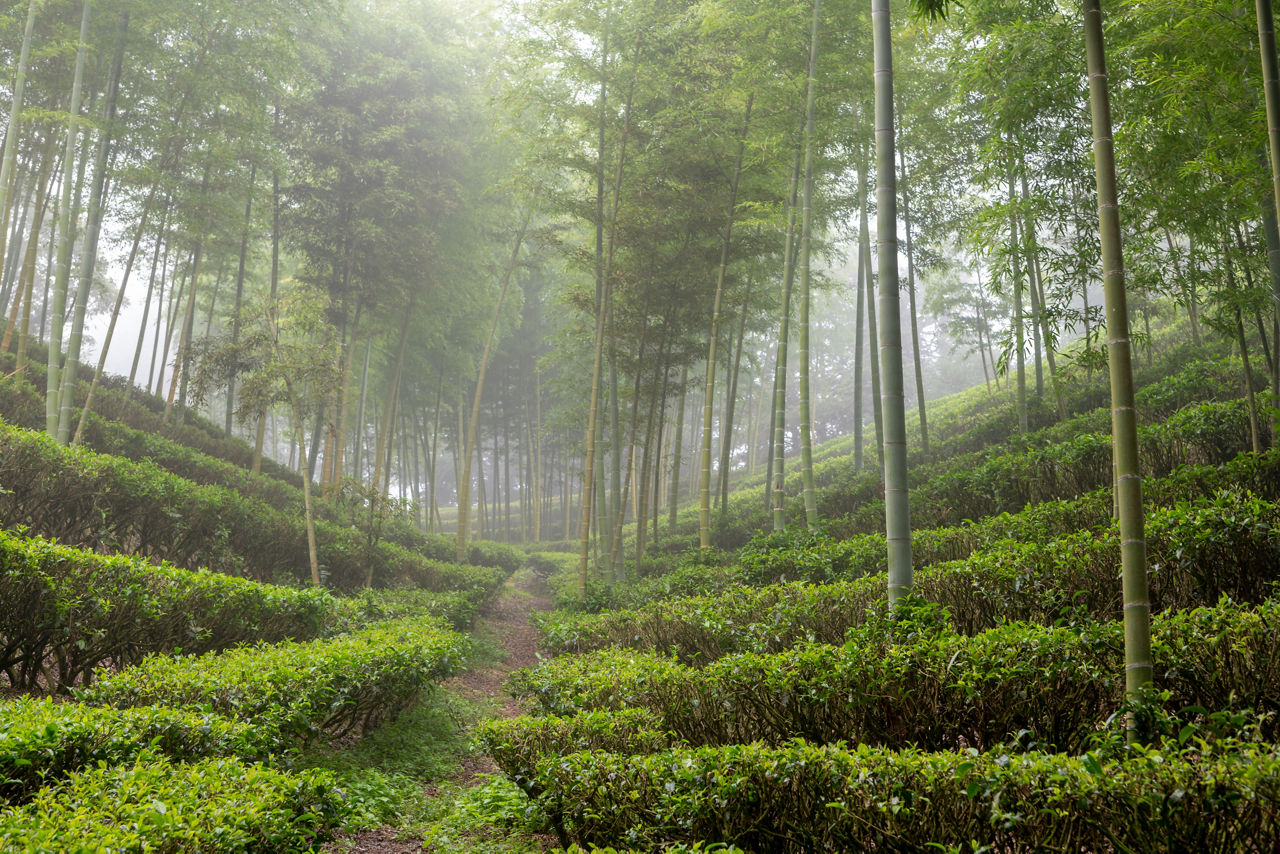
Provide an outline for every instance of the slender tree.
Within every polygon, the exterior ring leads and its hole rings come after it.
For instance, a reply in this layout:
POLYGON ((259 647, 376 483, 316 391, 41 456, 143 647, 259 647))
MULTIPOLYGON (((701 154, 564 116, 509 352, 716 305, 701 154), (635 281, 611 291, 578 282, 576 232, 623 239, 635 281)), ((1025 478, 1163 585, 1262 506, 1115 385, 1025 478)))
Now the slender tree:
POLYGON ((872 0, 872 22, 874 55, 876 176, 877 182, 877 252, 879 271, 878 303, 884 434, 884 474, 889 602, 895 604, 910 592, 912 585, 912 553, 908 499, 905 419, 898 282, 897 206, 893 77, 889 0, 872 0))
MULTIPOLYGON (((1083 0, 1084 31, 1097 189, 1112 410, 1113 452, 1121 547, 1125 653, 1126 694, 1135 698, 1154 678, 1150 650, 1150 626, 1144 512, 1138 449, 1129 327, 1112 136, 1112 125, 1100 0, 1083 0)), ((1141 737, 1135 717, 1129 717, 1128 737, 1134 741, 1141 737)))
POLYGON ((811 253, 814 140, 814 133, 817 81, 818 43, 820 20, 820 0, 814 0, 810 38, 810 47, 806 87, 806 112, 804 135, 804 164, 803 169, 801 219, 799 236, 800 292, 798 311, 798 383, 800 414, 801 479, 806 523, 811 530, 816 529, 817 519, 816 491, 814 485, 812 454, 812 414, 810 390, 810 355, 809 351, 811 290, 810 259, 811 253))

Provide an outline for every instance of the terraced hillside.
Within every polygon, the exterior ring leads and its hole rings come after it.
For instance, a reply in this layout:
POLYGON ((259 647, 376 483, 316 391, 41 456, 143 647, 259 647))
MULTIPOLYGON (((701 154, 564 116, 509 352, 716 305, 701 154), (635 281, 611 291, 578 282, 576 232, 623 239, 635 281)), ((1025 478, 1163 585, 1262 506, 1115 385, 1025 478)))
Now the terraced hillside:
POLYGON ((718 530, 721 549, 688 549, 690 518, 623 584, 577 596, 572 559, 554 559, 558 609, 538 621, 547 662, 515 674, 509 685, 531 714, 484 724, 478 740, 538 808, 563 845, 657 848, 721 844, 749 851, 918 850, 1264 851, 1280 837, 1280 752, 1276 748, 1280 635, 1280 450, 1254 452, 1239 360, 1176 345, 1147 369, 1139 398, 1156 675, 1154 690, 1133 702, 1124 695, 1118 536, 1112 516, 1108 419, 1102 378, 1078 373, 1067 390, 1073 416, 1058 423, 1050 408, 1037 409, 1030 432, 1018 434, 1006 401, 974 389, 938 406, 931 451, 913 456, 911 474, 915 588, 906 608, 888 613, 878 474, 852 471, 848 441, 827 449, 818 468, 823 529, 764 533, 763 486, 748 483, 729 499, 718 530), (1126 744, 1126 720, 1146 735, 1141 745, 1126 744))
POLYGON ((418 778, 349 762, 367 733, 408 732, 418 750, 442 763, 461 749, 439 684, 471 666, 478 649, 468 634, 525 561, 522 552, 496 543, 474 543, 469 564, 454 564, 452 542, 423 534, 406 519, 388 519, 374 538, 357 509, 321 502, 318 531, 326 586, 302 586, 308 559, 297 476, 269 463, 259 475, 248 470, 251 450, 198 420, 165 427, 154 398, 107 388, 78 448, 59 445, 28 426, 39 402, 33 386, 10 376, 0 384, 0 670, 5 698, 0 704, 0 850, 64 852, 81 839, 89 850, 307 851, 335 834, 400 822, 404 804, 422 800, 418 778))

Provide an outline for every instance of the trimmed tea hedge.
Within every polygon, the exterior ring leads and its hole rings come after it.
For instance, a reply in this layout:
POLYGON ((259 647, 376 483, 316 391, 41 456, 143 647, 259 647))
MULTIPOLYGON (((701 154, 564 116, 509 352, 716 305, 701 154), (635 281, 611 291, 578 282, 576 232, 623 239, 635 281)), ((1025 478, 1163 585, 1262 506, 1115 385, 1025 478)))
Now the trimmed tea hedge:
POLYGON ((446 621, 456 630, 465 630, 472 625, 481 604, 491 596, 485 588, 440 592, 409 588, 363 590, 355 596, 339 599, 341 615, 350 629, 360 628, 380 621, 402 619, 413 617, 437 617, 446 621))
POLYGON ((235 756, 248 760, 265 758, 273 737, 262 729, 207 713, 152 707, 121 710, 108 709, 46 699, 21 698, 0 706, 0 802, 17 803, 30 799, 42 787, 77 770, 99 764, 114 765, 130 762, 145 752, 160 753, 178 762, 214 756, 235 756))
POLYGON ((319 636, 334 618, 339 603, 325 590, 289 588, 263 584, 204 571, 187 571, 165 564, 157 566, 137 558, 101 555, 39 539, 24 539, 0 531, 0 669, 14 688, 64 688, 89 680, 94 669, 105 664, 117 668, 134 664, 146 654, 179 650, 195 654, 255 641, 308 640, 319 636))
MULTIPOLYGON (((911 446, 912 519, 918 526, 933 527, 1023 506, 1030 500, 1071 497, 1105 482, 1105 478, 1088 485, 1098 470, 1092 451, 1082 456, 1084 443, 1060 455, 1044 447, 1078 436, 1082 430, 1104 437, 1108 432, 1106 413, 1092 411, 1106 403, 1106 383, 1095 382, 1069 390, 1069 409, 1085 413, 1062 425, 1049 401, 1031 407, 1032 432, 1019 437, 1011 396, 973 394, 951 418, 940 411, 932 414, 930 453, 926 456, 911 446), (916 492, 937 475, 939 488, 969 476, 1001 485, 1010 474, 1029 466, 1032 459, 1043 460, 1055 468, 1046 485, 1015 486, 1000 493, 1005 502, 993 507, 984 492, 971 496, 959 484, 935 502, 916 492), (1026 452, 995 451, 1009 458, 989 466, 996 446, 1011 441, 1026 452)), ((1203 350, 1187 346, 1164 353, 1160 364, 1140 372, 1147 380, 1138 382, 1137 403, 1145 423, 1163 420, 1186 406, 1230 413, 1231 424, 1219 423, 1222 435, 1186 436, 1190 444, 1183 448, 1199 458, 1219 461, 1249 447, 1247 423, 1239 399, 1243 396, 1241 363, 1234 359, 1203 359, 1203 350)), ((819 514, 839 537, 882 530, 883 516, 879 475, 872 467, 855 473, 849 463, 852 445, 845 437, 815 448, 819 514)), ((712 535, 715 545, 733 549, 745 543, 752 532, 769 526, 763 486, 755 485, 738 489, 712 535)), ((681 551, 696 545, 696 509, 681 512, 675 533, 669 532, 651 546, 650 553, 681 551)), ((1168 443, 1179 438, 1146 427, 1141 433, 1144 474, 1159 473, 1152 465, 1170 454, 1168 443)), ((788 519, 802 516, 798 471, 788 478, 788 519)))
MULTIPOLYGON (((875 576, 823 585, 796 583, 759 587, 729 585, 711 595, 658 600, 638 609, 589 614, 553 612, 539 618, 543 647, 553 654, 590 651, 610 645, 669 653, 691 664, 739 651, 776 652, 806 641, 839 643, 848 627, 860 624, 869 607, 885 598, 884 575, 875 576)), ((914 583, 919 598, 949 607, 954 628, 965 634, 985 630, 1006 619, 1050 623, 1080 611, 1105 620, 1120 618, 1119 551, 1117 534, 1113 529, 1100 533, 1084 532, 1050 541, 999 541, 961 561, 942 563, 917 571, 914 583)), ((1258 602, 1267 596, 1280 571, 1280 506, 1232 490, 1204 500, 1150 511, 1147 530, 1151 574, 1150 599, 1157 612, 1213 603, 1224 593, 1237 601, 1258 602)), ((808 535, 800 535, 798 547, 759 552, 773 569, 783 565, 804 576, 806 566, 847 569, 852 561, 832 560, 844 544, 827 540, 825 549, 810 550, 808 535)), ((758 572, 749 562, 742 574, 750 578, 758 572)))
POLYGON ((448 676, 461 664, 467 648, 466 639, 433 619, 419 617, 386 622, 330 640, 245 647, 193 657, 150 656, 134 667, 102 677, 95 685, 76 691, 79 698, 91 704, 123 708, 151 705, 215 712, 230 718, 251 722, 279 733, 282 743, 308 743, 325 736, 333 738, 370 727, 407 707, 425 685, 448 676))
POLYGON ((159 758, 147 758, 135 764, 91 769, 74 775, 61 785, 42 790, 30 804, 0 813, 0 849, 25 854, 60 854, 64 852, 206 851, 251 853, 308 851, 329 837, 350 810, 331 772, 315 770, 287 773, 233 759, 210 759, 188 765, 172 764, 159 758))
MULTIPOLYGON (((534 699, 546 713, 564 715, 590 710, 649 709, 659 716, 664 727, 693 744, 778 743, 797 736, 822 743, 843 740, 890 746, 912 744, 934 749, 993 745, 1025 730, 1037 742, 1068 751, 1082 747, 1121 703, 1122 643, 1119 624, 1090 622, 1053 628, 1012 622, 970 637, 951 631, 943 609, 918 604, 909 620, 889 620, 882 609, 850 633, 845 646, 814 644, 774 655, 736 654, 718 659, 698 670, 658 654, 611 650, 555 658, 535 669, 514 673, 511 683, 516 694, 534 699)), ((1161 704, 1173 712, 1190 707, 1218 710, 1251 708, 1259 712, 1280 712, 1280 601, 1270 600, 1255 609, 1224 602, 1214 607, 1157 615, 1152 625, 1157 687, 1167 693, 1161 704)))
MULTIPOLYGON (((28 526, 33 533, 70 543, 168 561, 190 570, 205 564, 232 575, 246 574, 259 580, 304 576, 308 565, 305 529, 300 518, 277 511, 261 499, 247 498, 231 488, 194 484, 153 464, 61 446, 39 433, 0 424, 0 527, 28 526)), ((374 583, 385 584, 399 580, 430 589, 444 589, 453 582, 445 577, 456 571, 390 542, 369 543, 363 533, 349 527, 318 521, 316 526, 321 562, 329 584, 342 589, 362 587, 368 566, 374 567, 374 583)))
POLYGON ((999 851, 1268 852, 1280 836, 1280 759, 1273 745, 1234 745, 1212 751, 1141 752, 1118 759, 1058 754, 894 751, 864 746, 818 746, 799 741, 774 748, 752 745, 670 750, 648 755, 576 753, 543 761, 538 774, 539 801, 559 830, 563 844, 626 845, 645 850, 696 840, 731 843, 750 851, 999 851))
POLYGON ((647 709, 625 709, 617 712, 588 712, 568 717, 542 716, 523 716, 507 719, 492 719, 479 723, 474 731, 473 742, 487 755, 491 756, 500 769, 527 792, 538 794, 536 763, 546 755, 564 755, 580 751, 599 751, 632 754, 651 753, 681 745, 669 732, 662 731, 659 719, 647 709))

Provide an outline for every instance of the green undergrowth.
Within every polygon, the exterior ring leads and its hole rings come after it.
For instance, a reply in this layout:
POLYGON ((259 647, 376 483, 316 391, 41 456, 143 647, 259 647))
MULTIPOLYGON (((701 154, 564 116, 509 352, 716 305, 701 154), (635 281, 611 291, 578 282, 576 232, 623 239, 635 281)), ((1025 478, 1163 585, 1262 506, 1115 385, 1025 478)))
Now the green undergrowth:
MULTIPOLYGON (((278 511, 260 498, 248 497, 228 487, 195 484, 152 463, 62 446, 37 432, 0 424, 0 524, 7 528, 26 526, 32 533, 71 544, 168 561, 188 569, 207 566, 224 573, 266 580, 304 580, 309 564, 306 531, 301 517, 278 511)), ((401 582, 438 591, 473 586, 513 571, 523 557, 517 550, 498 544, 475 544, 471 556, 487 565, 451 564, 387 541, 372 542, 360 530, 320 520, 315 524, 324 583, 339 589, 357 589, 371 580, 379 587, 401 582)))
MULTIPOLYGON (((835 541, 802 533, 789 541, 775 535, 740 557, 735 576, 743 583, 726 584, 707 595, 661 598, 634 609, 606 610, 592 614, 558 611, 539 616, 541 644, 552 655, 615 646, 664 652, 690 663, 703 662, 737 651, 777 651, 805 642, 838 642, 885 598, 886 576, 878 570, 884 546, 854 541, 835 541), (790 577, 799 581, 771 583, 790 577)), ((955 629, 971 634, 1010 619, 1048 624, 1073 618, 1119 619, 1119 536, 1112 525, 1050 537, 1037 528, 995 540, 961 560, 920 564, 913 587, 923 600, 946 606, 955 629)), ((1226 595, 1239 602, 1258 602, 1270 594, 1280 574, 1280 505, 1228 489, 1207 498, 1150 511, 1147 521, 1148 558, 1152 568, 1150 598, 1155 611, 1189 608, 1226 595)))
MULTIPOLYGON (((662 727, 693 744, 778 743, 798 736, 821 744, 845 740, 890 747, 912 745, 940 750, 968 746, 986 748, 1022 734, 1035 743, 1066 751, 1085 750, 1102 725, 1122 707, 1123 642, 1119 623, 1090 621, 1051 626, 1009 622, 970 636, 955 632, 944 607, 921 603, 908 615, 889 619, 883 607, 848 634, 844 644, 809 644, 772 654, 746 652, 723 656, 698 669, 657 653, 614 649, 558 657, 512 676, 512 691, 534 701, 545 714, 646 708, 659 717, 662 727)), ((1214 606, 1155 615, 1152 622, 1152 652, 1158 684, 1165 695, 1158 706, 1172 716, 1185 709, 1253 711, 1270 716, 1265 731, 1272 734, 1279 710, 1280 600, 1269 600, 1253 608, 1224 601, 1214 606)))
MULTIPOLYGON (((932 404, 929 453, 920 451, 918 437, 908 436, 909 462, 913 487, 935 473, 967 468, 988 455, 1039 449, 1082 433, 1108 432, 1106 375, 1072 376, 1067 380, 1066 411, 1076 414, 1061 423, 1051 397, 1029 401, 1030 432, 1019 435, 1011 391, 990 395, 977 387, 932 404)), ((1135 379, 1140 424, 1156 425, 1188 406, 1239 401, 1243 396, 1243 366, 1238 357, 1225 357, 1186 341, 1167 345, 1152 366, 1138 369, 1135 379)), ((851 470, 853 438, 846 436, 816 447, 814 473, 820 517, 835 526, 851 511, 876 498, 878 475, 873 472, 876 455, 873 447, 864 454, 867 470, 860 476, 851 470)), ((754 531, 767 527, 770 517, 765 500, 765 477, 744 478, 730 497, 727 509, 713 511, 713 543, 724 548, 740 547, 754 531)), ((662 554, 677 554, 697 545, 697 506, 682 508, 675 532, 667 531, 650 545, 649 554, 658 560, 662 554)), ((787 518, 804 516, 798 468, 790 465, 787 478, 787 518)), ((882 511, 870 510, 868 519, 856 518, 848 521, 849 532, 882 528, 882 511)), ((1255 374, 1254 390, 1265 391, 1265 377, 1255 374)), ((1247 433, 1234 450, 1247 448, 1247 433)))
POLYGON ((210 711, 251 723, 277 738, 283 747, 363 732, 392 717, 412 703, 427 686, 455 672, 462 663, 466 648, 465 638, 426 617, 378 623, 360 631, 316 642, 248 646, 201 656, 174 657, 154 655, 125 670, 103 676, 93 684, 76 692, 81 699, 91 704, 124 708, 151 705, 210 711))

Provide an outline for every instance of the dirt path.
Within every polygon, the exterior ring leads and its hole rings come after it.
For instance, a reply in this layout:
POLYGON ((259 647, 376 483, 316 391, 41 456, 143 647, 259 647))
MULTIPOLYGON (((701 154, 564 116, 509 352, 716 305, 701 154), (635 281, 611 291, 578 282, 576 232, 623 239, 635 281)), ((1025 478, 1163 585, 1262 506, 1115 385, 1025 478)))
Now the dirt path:
MULTIPOLYGON (((518 573, 506 585, 496 603, 477 620, 472 635, 492 642, 499 649, 491 661, 453 677, 441 684, 443 689, 471 701, 490 706, 494 716, 513 717, 525 712, 525 706, 506 692, 505 682, 511 671, 537 664, 537 635, 531 617, 534 612, 549 610, 551 606, 541 579, 526 570, 518 573)), ((407 854, 424 851, 421 839, 400 839, 395 828, 381 828, 341 838, 324 849, 330 852, 351 852, 355 854, 407 854)), ((442 782, 464 787, 476 784, 481 775, 497 773, 497 767, 489 756, 462 756, 459 770, 445 781, 431 782, 425 786, 428 795, 435 796, 442 782)))
MULTIPOLYGON (((473 701, 498 701, 502 704, 494 710, 494 716, 515 717, 527 711, 526 706, 506 692, 504 684, 512 671, 537 665, 537 633, 530 618, 534 612, 549 610, 551 606, 540 580, 530 572, 519 574, 517 583, 507 585, 494 607, 477 621, 475 634, 490 636, 502 651, 500 658, 489 666, 469 670, 444 682, 443 687, 473 701)), ((496 773, 498 768, 488 756, 464 758, 462 769, 451 780, 465 786, 478 775, 496 773)))

